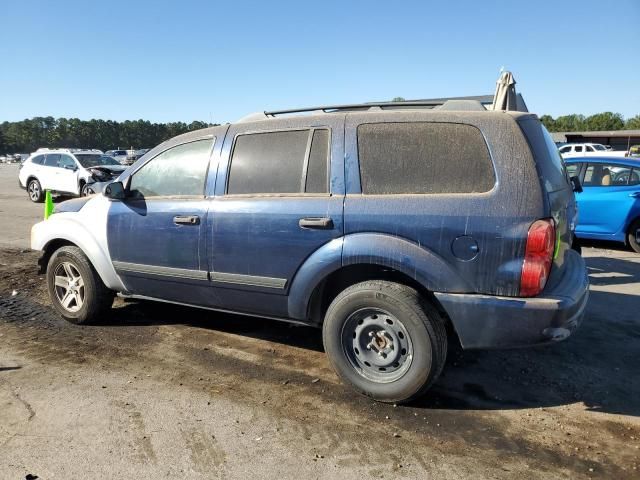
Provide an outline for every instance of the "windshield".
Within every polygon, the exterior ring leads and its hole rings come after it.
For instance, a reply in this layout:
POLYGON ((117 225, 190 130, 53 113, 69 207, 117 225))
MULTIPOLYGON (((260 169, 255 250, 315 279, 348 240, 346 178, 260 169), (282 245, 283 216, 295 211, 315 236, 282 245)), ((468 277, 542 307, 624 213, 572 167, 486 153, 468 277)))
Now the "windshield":
POLYGON ((607 149, 602 145, 594 144, 593 147, 597 150, 601 151, 605 151, 607 149))
POLYGON ((111 157, 106 155, 96 154, 76 154, 75 156, 82 166, 82 167, 87 168, 106 165, 118 166, 121 164, 111 157))

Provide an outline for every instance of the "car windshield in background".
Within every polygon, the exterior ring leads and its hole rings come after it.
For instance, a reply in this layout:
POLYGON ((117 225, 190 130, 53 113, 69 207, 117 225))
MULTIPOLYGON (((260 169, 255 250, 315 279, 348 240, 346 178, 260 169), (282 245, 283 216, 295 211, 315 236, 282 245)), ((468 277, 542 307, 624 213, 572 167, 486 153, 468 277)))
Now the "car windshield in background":
POLYGON ((82 167, 87 168, 106 165, 120 166, 121 164, 110 156, 103 155, 97 154, 76 154, 76 157, 82 166, 82 167))
POLYGON ((599 151, 606 151, 606 148, 604 146, 600 145, 593 145, 593 148, 599 151))

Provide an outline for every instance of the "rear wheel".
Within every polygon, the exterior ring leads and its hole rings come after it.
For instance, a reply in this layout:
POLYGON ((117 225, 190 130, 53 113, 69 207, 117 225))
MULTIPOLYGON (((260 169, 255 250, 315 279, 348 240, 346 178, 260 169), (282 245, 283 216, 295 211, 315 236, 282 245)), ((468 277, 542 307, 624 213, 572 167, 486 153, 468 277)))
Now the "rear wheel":
POLYGON ((77 246, 65 246, 54 252, 49 261, 47 268, 47 282, 50 299, 54 307, 64 319, 76 324, 80 324, 95 320, 111 307, 115 293, 106 287, 86 256, 77 246))
POLYGON ((627 238, 628 242, 631 247, 635 252, 640 253, 640 219, 636 219, 631 225, 628 231, 627 238))
POLYGON ((376 280, 353 285, 339 294, 328 309, 323 327, 323 342, 330 361, 337 374, 361 393, 382 402, 406 402, 422 394, 430 387, 442 371, 446 359, 447 339, 444 322, 438 312, 413 288, 392 282, 376 280))
POLYGON ((44 199, 44 195, 40 183, 37 179, 31 179, 27 185, 27 190, 30 200, 35 203, 41 203, 44 199))

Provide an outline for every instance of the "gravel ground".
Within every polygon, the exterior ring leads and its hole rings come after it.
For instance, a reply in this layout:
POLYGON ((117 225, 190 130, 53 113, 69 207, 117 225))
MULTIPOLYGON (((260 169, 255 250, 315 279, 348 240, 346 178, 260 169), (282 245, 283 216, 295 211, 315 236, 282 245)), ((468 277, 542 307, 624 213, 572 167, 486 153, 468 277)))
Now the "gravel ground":
POLYGON ((452 350, 444 374, 429 395, 408 406, 382 405, 359 396, 338 381, 323 353, 320 331, 266 320, 150 303, 117 301, 111 314, 102 324, 80 327, 63 322, 49 307, 43 280, 35 271, 36 253, 27 250, 30 224, 39 219, 42 206, 31 204, 15 182, 17 167, 0 165, 0 479, 21 479, 30 474, 43 478, 247 478, 435 478, 640 478, 640 385, 638 371, 640 349, 640 256, 605 244, 584 249, 590 270, 592 294, 583 326, 571 339, 556 346, 522 350, 466 352, 452 350))

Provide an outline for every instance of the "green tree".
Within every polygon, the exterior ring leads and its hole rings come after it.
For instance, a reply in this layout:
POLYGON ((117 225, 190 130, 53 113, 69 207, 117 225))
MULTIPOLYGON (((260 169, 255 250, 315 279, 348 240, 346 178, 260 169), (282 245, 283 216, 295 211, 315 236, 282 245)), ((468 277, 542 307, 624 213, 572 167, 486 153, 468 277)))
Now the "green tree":
POLYGON ((640 115, 636 115, 636 116, 630 118, 626 120, 625 124, 625 128, 628 129, 640 129, 640 115))
POLYGON ((601 131, 604 130, 620 130, 624 128, 624 122, 621 114, 610 112, 603 112, 590 116, 585 119, 585 130, 601 131))
POLYGON ((573 131, 577 131, 584 130, 585 123, 585 119, 584 115, 572 114, 570 115, 560 116, 555 119, 555 131, 562 132, 573 131))
POLYGON ((401 102, 405 101, 405 98, 401 97, 402 96, 397 96, 392 99, 392 102, 401 102))
POLYGON ((548 131, 553 132, 558 131, 556 128, 556 123, 554 119, 549 115, 541 115, 540 120, 547 129, 548 131))

